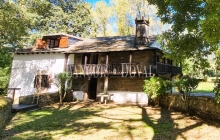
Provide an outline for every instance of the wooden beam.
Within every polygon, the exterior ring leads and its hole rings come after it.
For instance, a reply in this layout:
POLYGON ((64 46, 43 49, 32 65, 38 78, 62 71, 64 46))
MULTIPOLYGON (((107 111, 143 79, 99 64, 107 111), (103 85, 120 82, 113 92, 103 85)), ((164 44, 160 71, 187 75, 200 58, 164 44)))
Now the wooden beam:
MULTIPOLYGON (((108 77, 105 77, 104 84, 104 89, 103 93, 106 94, 107 94, 108 88, 108 77)), ((106 65, 108 65, 109 61, 109 54, 107 52, 106 57, 106 65)))
POLYGON ((106 54, 106 65, 108 65, 109 59, 109 54, 106 54))
POLYGON ((132 52, 130 52, 129 57, 129 65, 130 63, 129 68, 129 73, 131 73, 131 69, 132 57, 132 52))
POLYGON ((106 94, 107 94, 108 88, 108 77, 105 77, 104 84, 104 89, 103 93, 106 94))
POLYGON ((129 62, 131 65, 132 61, 132 52, 130 52, 129 58, 129 62))
POLYGON ((157 73, 157 50, 155 48, 154 53, 154 65, 156 66, 156 70, 155 68, 154 72, 157 73))
POLYGON ((85 55, 84 64, 85 66, 87 63, 87 59, 88 59, 87 55, 85 55))
POLYGON ((68 58, 70 54, 65 54, 65 56, 64 69, 65 73, 67 69, 67 67, 68 63, 67 65, 68 61, 68 58))

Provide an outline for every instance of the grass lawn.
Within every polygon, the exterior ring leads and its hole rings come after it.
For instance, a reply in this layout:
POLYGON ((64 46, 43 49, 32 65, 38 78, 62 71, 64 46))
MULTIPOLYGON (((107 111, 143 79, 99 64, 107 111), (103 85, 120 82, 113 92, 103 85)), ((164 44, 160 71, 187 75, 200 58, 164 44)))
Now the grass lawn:
POLYGON ((82 103, 76 104, 67 104, 60 108, 58 108, 55 104, 37 111, 13 114, 12 119, 0 134, 0 139, 7 140, 149 140, 153 140, 200 139, 206 139, 217 140, 220 136, 220 129, 218 124, 208 124, 196 117, 185 116, 178 112, 174 112, 159 108, 132 106, 119 106, 112 104, 102 105, 95 103, 88 104, 82 103))
POLYGON ((213 92, 214 84, 214 82, 200 82, 197 88, 193 91, 194 93, 198 92, 202 93, 200 92, 208 93, 213 92))

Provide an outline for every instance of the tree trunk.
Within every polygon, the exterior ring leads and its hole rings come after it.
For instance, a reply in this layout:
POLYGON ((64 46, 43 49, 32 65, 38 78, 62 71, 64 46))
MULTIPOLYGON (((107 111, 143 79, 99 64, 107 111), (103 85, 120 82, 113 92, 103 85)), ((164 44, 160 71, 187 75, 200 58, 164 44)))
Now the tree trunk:
POLYGON ((62 89, 63 88, 59 87, 58 92, 59 94, 60 104, 62 104, 62 99, 63 101, 62 94, 62 89))

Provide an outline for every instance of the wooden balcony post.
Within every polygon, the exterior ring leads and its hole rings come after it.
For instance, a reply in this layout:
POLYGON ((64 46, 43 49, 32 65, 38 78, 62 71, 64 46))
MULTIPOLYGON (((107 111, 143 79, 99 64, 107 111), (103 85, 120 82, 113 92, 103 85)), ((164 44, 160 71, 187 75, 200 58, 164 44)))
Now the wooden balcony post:
POLYGON ((129 59, 129 73, 131 73, 131 69, 132 57, 132 52, 130 52, 129 59))
POLYGON ((84 65, 88 64, 87 63, 87 56, 85 54, 84 65))
POLYGON ((154 55, 154 65, 156 66, 156 70, 155 68, 154 72, 157 73, 157 67, 158 67, 157 64, 157 50, 155 48, 154 55))
POLYGON ((68 63, 67 65, 68 61, 68 58, 70 54, 65 54, 65 59, 64 68, 64 72, 68 71, 67 70, 67 69, 68 63))
POLYGON ((108 65, 109 58, 109 54, 106 54, 106 65, 108 65))
MULTIPOLYGON (((102 93, 107 94, 108 86, 108 77, 106 75, 104 82, 104 92, 102 93)), ((109 55, 110 54, 106 54, 106 65, 108 68, 109 55)))

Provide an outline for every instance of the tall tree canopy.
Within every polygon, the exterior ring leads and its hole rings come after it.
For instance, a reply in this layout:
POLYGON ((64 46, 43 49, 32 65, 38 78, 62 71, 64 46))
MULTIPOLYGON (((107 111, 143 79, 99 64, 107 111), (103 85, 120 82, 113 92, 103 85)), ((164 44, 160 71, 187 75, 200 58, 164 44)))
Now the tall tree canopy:
POLYGON ((149 4, 146 0, 111 0, 109 4, 105 4, 107 3, 105 1, 101 1, 97 2, 93 8, 93 25, 92 32, 91 32, 93 37, 98 36, 120 35, 123 36, 130 35, 134 35, 135 33, 135 19, 143 17, 150 20, 150 33, 152 34, 156 34, 160 33, 163 29, 162 24, 159 19, 156 15, 157 10, 156 6, 150 5, 149 4))
POLYGON ((220 20, 220 10, 219 8, 220 4, 218 0, 180 0, 182 1, 176 0, 168 0, 164 1, 158 0, 148 0, 149 3, 157 6, 158 10, 157 14, 161 19, 163 23, 171 24, 171 28, 167 31, 162 34, 161 39, 161 43, 164 49, 167 53, 169 57, 174 58, 180 61, 180 62, 186 59, 190 59, 194 62, 196 67, 203 66, 207 65, 206 56, 210 54, 213 51, 217 51, 219 47, 220 36, 217 32, 220 30, 220 26, 218 23, 220 20))
POLYGON ((30 47, 34 45, 36 39, 46 34, 51 34, 61 32, 70 34, 78 36, 89 36, 90 33, 91 17, 90 13, 91 5, 87 3, 82 0, 0 0, 0 63, 0 88, 5 88, 8 82, 11 64, 12 59, 12 55, 7 52, 11 51, 15 48, 21 48, 30 47))
POLYGON ((94 20, 93 23, 93 31, 94 31, 92 35, 90 36, 108 36, 113 34, 113 30, 110 25, 111 23, 111 18, 113 14, 112 9, 112 7, 109 7, 104 1, 100 1, 96 3, 95 2, 95 6, 93 12, 92 10, 93 20, 94 20))
POLYGON ((14 47, 21 47, 33 45, 33 41, 38 37, 42 35, 55 33, 62 32, 78 36, 89 36, 89 28, 91 24, 91 17, 90 13, 91 5, 87 3, 82 0, 0 0, 0 35, 1 33, 0 42, 0 47, 7 44, 14 47))

